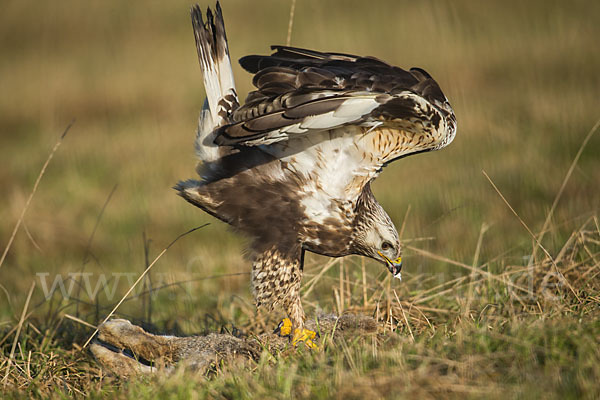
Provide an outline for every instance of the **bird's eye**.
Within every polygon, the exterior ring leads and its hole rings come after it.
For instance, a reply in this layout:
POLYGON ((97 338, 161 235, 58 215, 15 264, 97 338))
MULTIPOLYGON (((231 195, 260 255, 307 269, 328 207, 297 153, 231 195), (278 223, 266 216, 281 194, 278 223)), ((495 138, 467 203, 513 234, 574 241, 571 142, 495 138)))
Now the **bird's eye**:
POLYGON ((383 242, 382 247, 381 245, 382 250, 386 251, 390 249, 391 247, 392 249, 392 245, 388 242, 383 242))

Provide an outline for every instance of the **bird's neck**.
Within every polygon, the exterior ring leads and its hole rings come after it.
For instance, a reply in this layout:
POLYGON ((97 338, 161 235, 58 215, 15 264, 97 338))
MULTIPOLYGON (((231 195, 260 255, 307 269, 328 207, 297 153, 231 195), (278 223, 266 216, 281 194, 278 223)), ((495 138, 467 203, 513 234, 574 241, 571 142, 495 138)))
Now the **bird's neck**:
POLYGON ((381 207, 375 198, 371 190, 370 183, 369 181, 364 187, 356 202, 353 225, 352 239, 349 247, 351 254, 364 254, 365 250, 360 237, 364 236, 364 232, 369 228, 372 223, 372 219, 371 217, 376 210, 381 207))

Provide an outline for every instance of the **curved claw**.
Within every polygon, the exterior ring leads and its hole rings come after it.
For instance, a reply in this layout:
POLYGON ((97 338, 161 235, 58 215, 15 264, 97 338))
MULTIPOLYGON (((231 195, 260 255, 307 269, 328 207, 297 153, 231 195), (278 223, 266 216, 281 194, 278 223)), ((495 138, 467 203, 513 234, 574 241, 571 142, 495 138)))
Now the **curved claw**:
POLYGON ((292 340, 292 345, 297 346, 299 342, 303 342, 309 348, 315 350, 319 349, 318 345, 313 342, 313 340, 317 336, 316 332, 306 329, 295 329, 294 334, 292 340))
POLYGON ((303 342, 308 348, 317 350, 318 346, 312 340, 319 336, 316 332, 306 329, 294 329, 292 337, 292 328, 293 326, 291 320, 288 318, 284 318, 278 325, 276 329, 274 330, 274 334, 277 334, 283 337, 291 337, 293 346, 297 346, 299 343, 303 342))
POLYGON ((276 329, 274 330, 274 334, 278 334, 281 336, 290 336, 292 332, 292 323, 290 319, 288 318, 284 318, 278 325, 276 329))

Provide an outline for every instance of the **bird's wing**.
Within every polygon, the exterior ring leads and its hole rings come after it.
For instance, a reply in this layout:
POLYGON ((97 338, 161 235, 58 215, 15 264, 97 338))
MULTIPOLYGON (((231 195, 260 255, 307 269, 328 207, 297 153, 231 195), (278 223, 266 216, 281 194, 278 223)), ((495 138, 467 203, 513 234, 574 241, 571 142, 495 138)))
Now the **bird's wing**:
POLYGON ((257 89, 249 94, 245 104, 231 114, 232 122, 217 129, 214 142, 220 145, 240 147, 257 146, 285 162, 287 167, 314 180, 320 179, 333 197, 355 199, 368 181, 376 177, 383 165, 406 155, 443 148, 453 140, 456 130, 456 121, 453 110, 435 80, 425 70, 414 68, 407 71, 374 58, 335 53, 325 53, 289 47, 273 46, 275 52, 270 56, 247 56, 240 60, 241 65, 254 75, 253 82, 257 89))
POLYGON ((308 135, 316 131, 332 129, 347 125, 358 125, 369 128, 385 127, 392 129, 401 129, 414 134, 425 133, 430 136, 432 149, 443 147, 453 139, 456 128, 456 121, 451 107, 438 85, 427 72, 416 68, 407 71, 371 57, 361 57, 338 53, 325 53, 289 47, 274 46, 275 52, 270 56, 247 56, 240 60, 241 65, 254 75, 253 83, 258 89, 248 94, 245 105, 232 112, 232 123, 219 129, 215 141, 218 145, 263 145, 287 140, 300 135, 308 135))

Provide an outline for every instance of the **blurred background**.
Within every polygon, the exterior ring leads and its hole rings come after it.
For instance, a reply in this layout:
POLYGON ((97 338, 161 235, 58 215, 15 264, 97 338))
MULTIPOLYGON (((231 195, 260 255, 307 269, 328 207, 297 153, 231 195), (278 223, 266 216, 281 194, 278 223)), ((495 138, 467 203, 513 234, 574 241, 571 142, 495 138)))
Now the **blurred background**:
MULTIPOLYGON (((92 290, 103 275, 108 282, 93 296, 78 277, 70 300, 52 297, 66 311, 94 323, 115 303, 144 268, 177 235, 209 221, 210 225, 181 239, 157 262, 143 288, 171 285, 149 298, 141 296, 119 308, 122 316, 157 321, 177 320, 183 332, 197 332, 205 315, 233 317, 253 308, 248 274, 207 279, 222 274, 248 273, 251 265, 244 258, 244 240, 221 223, 181 200, 171 188, 179 180, 195 177, 194 134, 204 95, 189 15, 190 1, 79 1, 41 2, 4 0, 0 6, 0 247, 4 249, 43 163, 67 124, 76 120, 44 176, 0 273, 0 322, 18 314, 32 280, 37 284, 32 304, 43 304, 42 277, 49 287, 58 275, 69 289, 69 273, 88 273, 92 290)), ((484 169, 533 233, 539 232, 570 165, 587 133, 600 117, 600 3, 592 1, 390 1, 337 1, 297 0, 291 45, 313 49, 374 56, 404 68, 423 67, 438 81, 456 111, 459 131, 453 144, 442 151, 410 157, 388 166, 374 185, 374 193, 395 222, 408 245, 471 265, 482 225, 490 226, 482 240, 480 260, 499 260, 492 266, 498 270, 507 264, 526 265, 532 239, 481 173, 484 169)), ((290 1, 261 0, 251 1, 222 1, 232 59, 252 53, 268 54, 270 44, 286 44, 290 1)), ((600 134, 596 134, 586 147, 560 201, 544 243, 553 252, 571 232, 600 209, 600 134)), ((404 283, 392 283, 399 294, 408 293, 431 281, 438 283, 466 272, 406 249, 404 283)), ((336 311, 330 280, 323 279, 305 300, 308 306, 336 311)), ((368 279, 374 286, 389 276, 379 264, 364 260, 368 279)), ((235 64, 234 74, 241 97, 250 90, 251 76, 235 64)), ((310 255, 307 260, 305 281, 316 274, 329 259, 310 255)), ((351 257, 344 261, 349 275, 360 280, 362 259, 351 257)), ((325 275, 337 278, 337 266, 325 275)))

